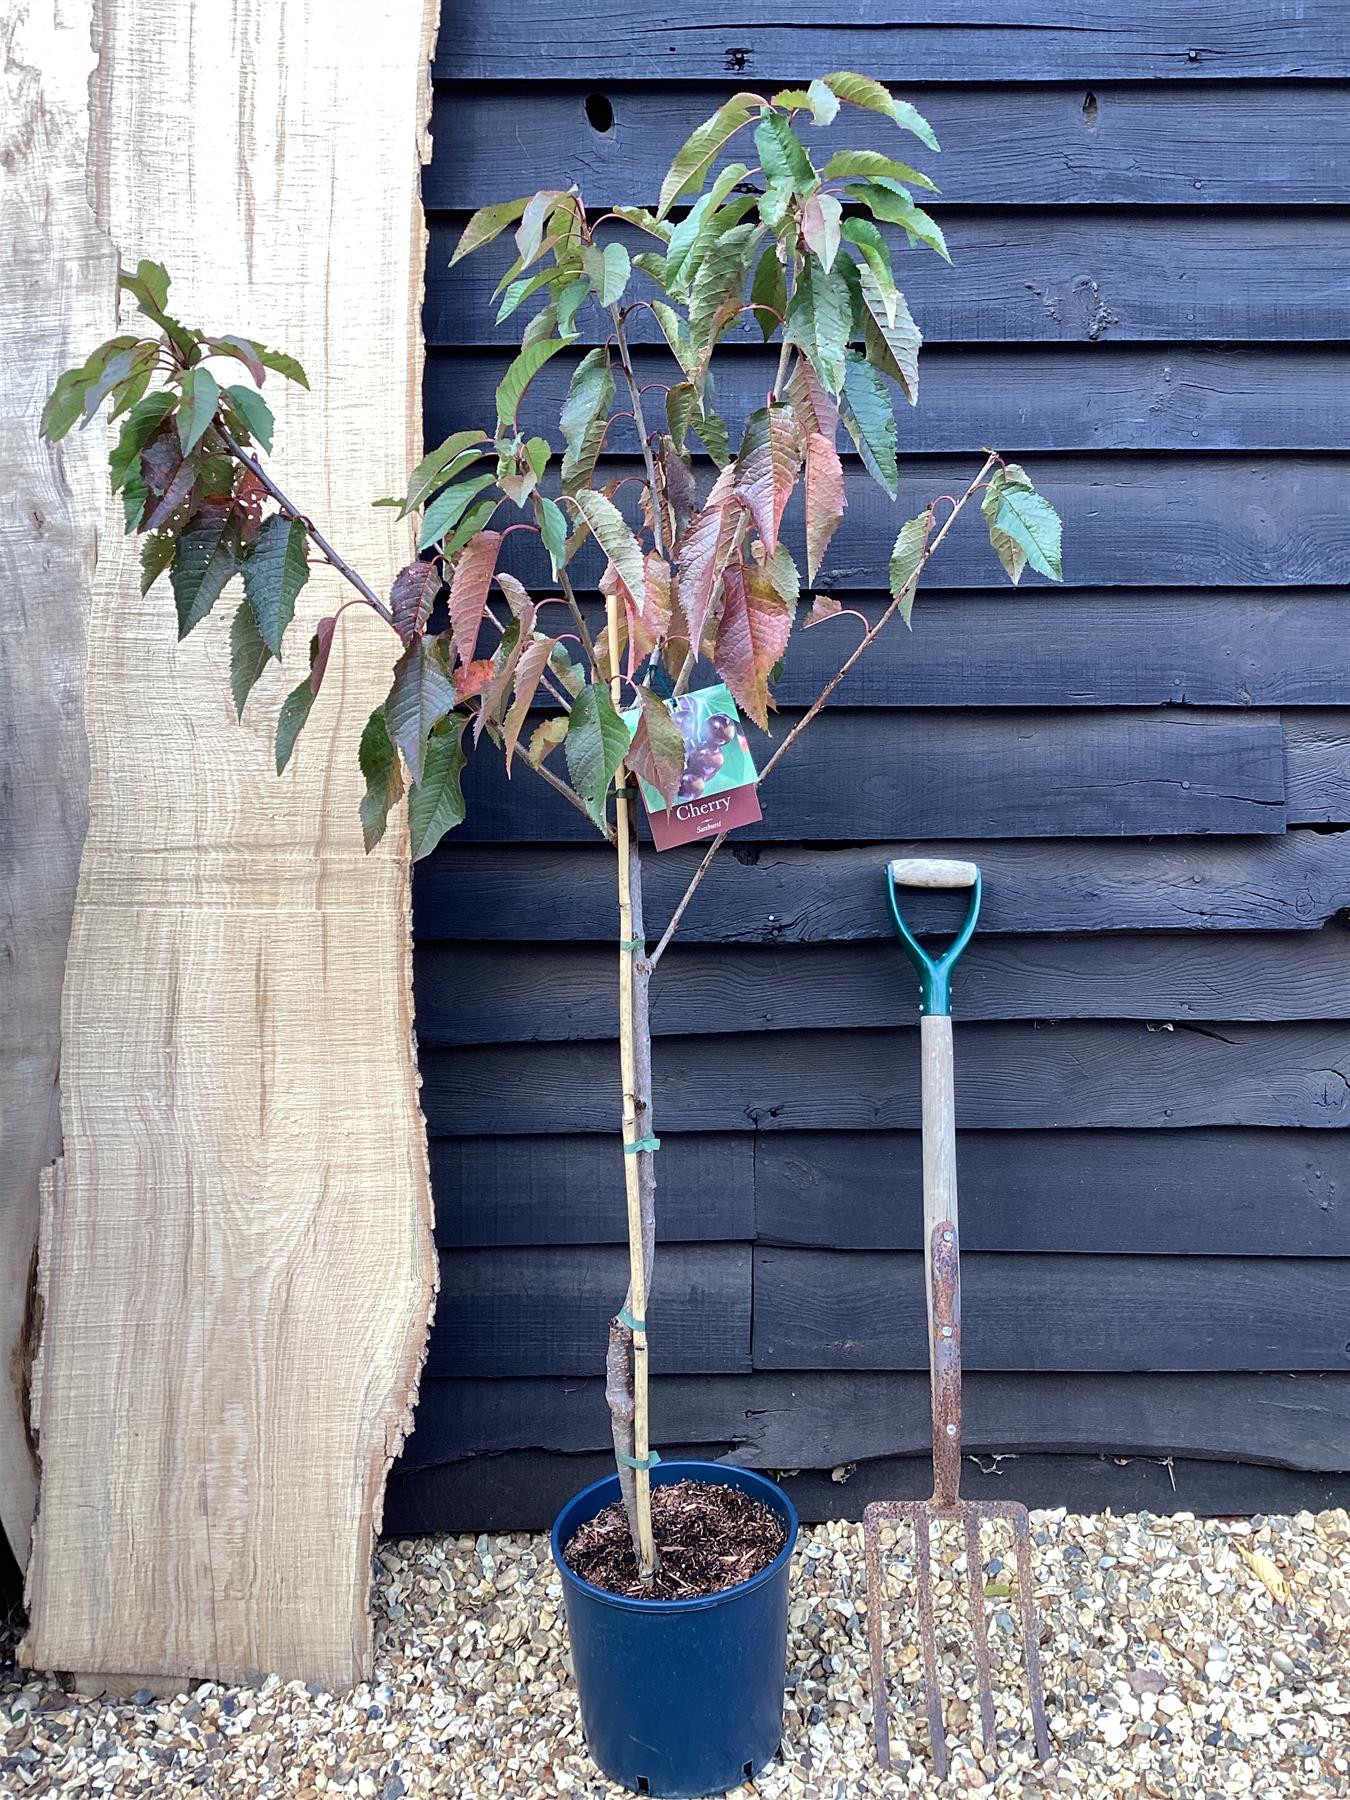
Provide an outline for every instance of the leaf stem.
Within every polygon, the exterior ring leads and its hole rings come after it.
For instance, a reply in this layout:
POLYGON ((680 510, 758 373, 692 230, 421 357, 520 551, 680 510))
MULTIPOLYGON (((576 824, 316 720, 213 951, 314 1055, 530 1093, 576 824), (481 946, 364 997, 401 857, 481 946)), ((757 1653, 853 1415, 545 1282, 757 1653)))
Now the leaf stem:
POLYGON ((632 365, 623 313, 615 303, 609 309, 614 328, 614 338, 632 401, 633 415, 641 445, 651 498, 652 530, 656 550, 663 560, 668 556, 665 545, 663 515, 664 499, 657 483, 655 462, 644 418, 641 389, 632 365))

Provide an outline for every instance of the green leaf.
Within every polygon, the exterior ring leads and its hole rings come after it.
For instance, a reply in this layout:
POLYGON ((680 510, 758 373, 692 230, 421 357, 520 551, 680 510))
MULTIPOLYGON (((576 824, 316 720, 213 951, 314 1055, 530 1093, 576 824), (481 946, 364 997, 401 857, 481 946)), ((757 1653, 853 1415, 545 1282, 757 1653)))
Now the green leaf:
POLYGON ((479 448, 489 442, 484 432, 472 430, 465 430, 451 434, 419 463, 410 476, 408 494, 402 505, 400 516, 404 516, 422 506, 429 495, 483 452, 479 448))
POLYGON ((500 501, 489 495, 470 508, 443 546, 443 553, 447 559, 453 560, 460 549, 484 529, 494 514, 500 501))
POLYGON ((293 619, 296 600, 309 577, 306 529, 301 523, 275 512, 263 522, 257 541, 243 564, 244 593, 253 611, 261 636, 274 656, 280 657, 285 631, 293 619))
POLYGON ((208 615, 222 591, 240 568, 238 518, 229 508, 221 507, 197 514, 180 536, 170 574, 177 610, 180 641, 208 615))
POLYGON ((210 353, 229 356, 243 363, 259 388, 265 383, 266 368, 262 360, 263 347, 254 341, 235 335, 220 336, 203 339, 210 353))
POLYGON ((453 709, 456 695, 439 641, 420 636, 406 649, 395 665, 392 684, 383 711, 389 735, 401 752, 414 782, 420 782, 423 776, 425 743, 433 727, 453 709))
POLYGON ((889 158, 879 152, 864 149, 839 151, 832 156, 823 171, 825 178, 830 180, 849 179, 879 180, 885 178, 922 187, 933 192, 939 191, 934 182, 923 172, 906 163, 889 158))
POLYGON ((912 406, 918 397, 918 357, 922 342, 922 333, 913 318, 902 295, 896 292, 890 320, 885 295, 868 265, 863 264, 858 271, 865 308, 864 333, 867 360, 900 385, 912 406))
POLYGON ((664 242, 669 242, 672 229, 668 223, 658 220, 650 210, 634 206, 622 205, 611 209, 614 217, 664 242))
POLYGON ((841 100, 891 118, 895 123, 915 136, 934 152, 939 151, 939 145, 930 125, 912 105, 895 99, 885 87, 871 78, 854 72, 841 71, 822 77, 824 85, 841 100))
POLYGON ((924 244, 935 251, 949 265, 952 261, 943 233, 936 221, 923 209, 914 206, 907 216, 898 221, 904 228, 912 243, 916 241, 924 244))
POLYGON ((565 747, 567 764, 573 785, 596 824, 603 830, 605 825, 605 803, 611 782, 626 753, 629 742, 628 729, 613 707, 604 685, 592 682, 581 690, 571 709, 565 747))
POLYGON ((607 308, 619 304, 630 278, 631 266, 628 251, 621 243, 611 242, 602 249, 594 245, 587 246, 583 254, 583 267, 601 305, 607 308))
POLYGON ((766 181, 776 183, 790 183, 797 193, 808 193, 818 180, 809 156, 784 113, 771 113, 765 117, 756 129, 754 137, 766 181))
POLYGON ((138 472, 141 452, 175 405, 175 396, 170 392, 161 391, 148 396, 133 407, 122 426, 117 445, 109 455, 109 469, 112 488, 117 491, 138 472))
POLYGON ((845 374, 845 349, 852 325, 852 308, 848 288, 839 266, 827 272, 813 256, 805 258, 789 308, 786 337, 799 346, 831 394, 837 395, 843 386, 845 374))
POLYGON ((390 810, 396 805, 403 793, 403 779, 398 756, 389 734, 384 706, 374 709, 363 730, 358 749, 358 764, 367 786, 359 808, 365 848, 368 854, 384 835, 390 810))
POLYGON ((530 276, 523 277, 508 284, 496 317, 496 323, 500 323, 513 314, 524 300, 544 286, 552 283, 556 277, 556 271, 551 268, 545 268, 530 276))
POLYGON ((929 535, 934 523, 934 515, 930 508, 903 525, 894 545, 889 566, 890 590, 905 623, 909 623, 914 601, 918 575, 924 562, 929 535))
POLYGON ((817 78, 812 80, 807 90, 807 101, 812 111, 814 123, 825 127, 832 123, 839 110, 838 98, 825 82, 817 78))
POLYGON ((314 695, 309 675, 287 696, 279 712, 276 731, 275 754, 277 774, 281 775, 289 763, 299 736, 307 720, 314 701, 314 695))
POLYGON ((1010 538, 1021 548, 1032 568, 1056 582, 1062 580, 1061 521, 1055 509, 1035 489, 1005 481, 993 521, 995 528, 1010 538))
POLYGON ((568 342, 574 341, 577 335, 575 320, 577 311, 592 291, 590 281, 583 276, 566 284, 558 291, 555 306, 557 336, 568 342))
POLYGON ((890 324, 894 323, 898 293, 894 279, 889 249, 877 226, 871 220, 854 217, 844 220, 841 230, 843 239, 854 246, 871 274, 882 297, 886 322, 890 324))
POLYGON ((230 683, 237 716, 241 718, 247 697, 273 655, 258 630, 255 616, 248 600, 239 603, 232 621, 230 636, 230 683))
POLYGON ((539 254, 544 245, 544 235, 549 216, 564 196, 562 190, 540 190, 531 196, 525 205, 515 237, 519 260, 519 266, 523 269, 529 266, 539 254))
POLYGON ((224 390, 242 418, 250 435, 264 451, 270 453, 273 441, 274 423, 272 412, 262 397, 253 390, 241 385, 231 385, 224 390))
POLYGON ((839 200, 831 194, 820 192, 810 195, 803 205, 801 215, 802 237, 807 247, 818 259, 826 273, 831 269, 840 245, 842 209, 839 200))
POLYGON ((644 590, 645 566, 642 551, 635 537, 620 513, 610 500, 595 490, 583 489, 574 496, 577 507, 589 528, 631 593, 638 596, 644 590))
POLYGON ((530 383, 550 358, 568 346, 564 340, 548 338, 528 345, 512 362, 497 389, 496 400, 499 428, 514 427, 520 403, 530 383))
POLYGON ((82 413, 86 382, 81 368, 63 371, 47 398, 40 417, 40 430, 50 443, 59 442, 69 431, 82 413))
POLYGON ((761 255, 752 281, 750 299, 755 308, 754 317, 766 342, 771 338, 785 317, 787 306, 785 270, 779 255, 777 244, 771 242, 761 255))
POLYGON ((494 475, 481 474, 468 480, 454 484, 438 494, 425 511, 420 528, 417 547, 419 551, 426 550, 446 536, 462 520, 469 505, 484 488, 493 485, 494 475))
POLYGON ((865 465, 874 478, 894 500, 897 492, 896 429, 890 393, 882 377, 858 353, 850 351, 846 360, 844 388, 840 406, 841 417, 865 465))
POLYGON ((516 200, 498 203, 479 209, 470 217, 460 238, 450 261, 450 267, 474 250, 492 241, 504 230, 522 216, 531 196, 526 196, 516 200))
POLYGON ((466 809, 461 786, 461 775, 466 759, 462 741, 463 725, 453 715, 434 730, 426 748, 422 781, 413 788, 409 798, 409 819, 413 859, 418 861, 432 852, 445 834, 463 821, 466 809))
POLYGON ((260 359, 266 367, 280 374, 286 379, 308 390, 309 384, 306 373, 298 360, 285 352, 259 348, 260 359))
POLYGON ((548 497, 536 496, 537 518, 543 544, 549 556, 554 578, 558 578, 568 559, 568 531, 566 518, 561 509, 554 500, 548 497))
POLYGON ((118 282, 119 288, 132 293, 139 303, 147 303, 162 312, 167 306, 170 279, 164 266, 149 259, 140 259, 134 275, 128 275, 126 271, 119 269, 118 282))
POLYGON ((724 146, 766 104, 761 96, 746 91, 735 94, 710 118, 697 127, 676 155, 661 185, 656 218, 660 222, 680 198, 701 187, 709 169, 724 146))
POLYGON ((602 447, 605 428, 614 396, 614 383, 607 349, 600 347, 589 352, 576 367, 558 418, 566 445, 560 475, 563 492, 569 493, 590 483, 602 447))
POLYGON ((177 409, 178 432, 184 455, 189 455, 196 448, 211 423, 220 400, 220 388, 213 375, 203 367, 194 367, 182 376, 182 396, 177 409))
POLYGON ((147 594, 153 584, 171 565, 177 548, 177 534, 168 529, 144 534, 140 553, 141 569, 141 594, 147 594))
MULTIPOLYGON (((689 335, 699 374, 704 371, 716 340, 738 314, 745 284, 748 262, 760 233, 749 224, 731 229, 710 246, 699 267, 692 289, 689 311, 689 335)), ((690 372, 698 386, 698 373, 690 372)))

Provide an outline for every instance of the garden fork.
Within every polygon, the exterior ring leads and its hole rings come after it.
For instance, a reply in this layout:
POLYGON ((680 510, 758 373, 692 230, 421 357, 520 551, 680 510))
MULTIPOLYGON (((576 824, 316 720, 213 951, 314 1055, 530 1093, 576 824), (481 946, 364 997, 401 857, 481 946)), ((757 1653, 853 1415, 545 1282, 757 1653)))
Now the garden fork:
POLYGON ((959 1229, 955 1155, 954 1071, 950 995, 951 971, 972 936, 980 907, 981 875, 974 863, 928 859, 893 860, 886 873, 887 900, 903 947, 919 973, 921 988, 922 1122, 925 1266, 933 1443, 933 1495, 927 1502, 872 1502, 864 1513, 875 1744, 882 1769, 891 1768, 889 1711, 884 1653, 885 1630, 881 1530, 901 1520, 913 1524, 921 1653, 933 1766, 939 1779, 946 1776, 948 1763, 938 1664, 930 1559, 932 1523, 959 1522, 964 1534, 968 1590, 979 1687, 981 1734, 986 1751, 994 1750, 995 1722, 985 1615, 979 1526, 983 1519, 1010 1521, 1015 1539, 1022 1648, 1037 1755, 1043 1761, 1050 1755, 1039 1654, 1038 1622, 1033 1601, 1028 1513, 1020 1503, 964 1500, 959 1493, 962 1423, 959 1229), (905 923, 895 892, 898 887, 971 889, 965 922, 940 957, 929 957, 905 923))

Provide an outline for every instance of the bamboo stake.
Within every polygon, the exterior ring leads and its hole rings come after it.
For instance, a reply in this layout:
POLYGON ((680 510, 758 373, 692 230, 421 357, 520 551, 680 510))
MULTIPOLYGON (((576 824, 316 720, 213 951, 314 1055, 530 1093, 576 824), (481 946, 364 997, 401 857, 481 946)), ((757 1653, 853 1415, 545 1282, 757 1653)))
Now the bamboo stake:
MULTIPOLYGON (((616 773, 616 821, 619 915, 619 1018, 623 1141, 630 1270, 627 1308, 632 1321, 633 1393, 633 1441, 635 1505, 639 1570, 642 1581, 651 1581, 656 1564, 652 1526, 649 1457, 648 1353, 646 1325, 646 1282, 638 1153, 630 1147, 637 1142, 638 1112, 634 1032, 633 969, 633 928, 630 858, 632 826, 631 797, 625 791, 630 777, 623 762, 616 773)), ((611 678, 611 697, 616 713, 621 701, 619 626, 615 595, 608 596, 607 631, 611 678)))

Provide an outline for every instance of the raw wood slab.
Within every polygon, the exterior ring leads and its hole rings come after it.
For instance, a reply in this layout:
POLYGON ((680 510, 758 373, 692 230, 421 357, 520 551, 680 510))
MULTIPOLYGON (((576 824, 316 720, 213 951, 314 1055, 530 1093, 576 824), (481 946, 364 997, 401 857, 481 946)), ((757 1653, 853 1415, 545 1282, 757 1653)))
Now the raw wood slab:
MULTIPOLYGON (((36 1409, 43 1463, 41 1509, 29 1577, 31 1628, 21 1656, 33 1668, 248 1680, 264 1670, 341 1689, 370 1671, 369 1561, 387 1470, 410 1420, 437 1271, 410 1025, 407 838, 397 831, 366 860, 357 821, 356 736, 389 679, 385 635, 355 620, 284 783, 270 769, 273 724, 315 621, 342 597, 336 579, 317 572, 304 594, 286 669, 265 676, 242 730, 232 717, 227 680, 228 604, 177 649, 169 595, 139 596, 135 555, 109 512, 90 628, 87 717, 91 751, 90 825, 75 911, 63 1016, 65 1175, 42 1224, 45 1321, 36 1409)), ((421 0, 296 0, 265 10, 243 1, 121 0, 98 11, 90 184, 102 225, 125 262, 150 253, 168 262, 183 316, 285 347, 306 363, 314 391, 280 394, 277 474, 378 588, 408 553, 409 535, 369 501, 396 489, 420 451, 417 334, 421 240, 415 197, 431 13, 421 0), (341 154, 341 133, 363 120, 360 155, 341 154)))

